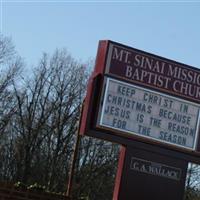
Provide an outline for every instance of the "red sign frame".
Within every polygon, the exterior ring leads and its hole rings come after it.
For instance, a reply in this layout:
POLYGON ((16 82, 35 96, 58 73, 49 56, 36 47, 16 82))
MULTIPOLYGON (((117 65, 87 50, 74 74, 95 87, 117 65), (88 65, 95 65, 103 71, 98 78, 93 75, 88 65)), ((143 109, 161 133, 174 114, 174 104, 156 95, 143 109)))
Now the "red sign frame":
MULTIPOLYGON (((154 145, 168 149, 174 150, 181 153, 181 152, 190 156, 200 156, 200 142, 198 137, 197 147, 198 148, 194 151, 182 149, 158 142, 150 141, 143 138, 138 137, 124 138, 120 135, 116 135, 113 131, 99 129, 96 125, 101 95, 103 86, 103 82, 104 76, 115 78, 124 81, 128 83, 133 83, 137 85, 170 95, 177 97, 182 98, 191 102, 200 103, 200 98, 189 96, 183 93, 179 93, 173 90, 173 85, 176 80, 174 77, 171 81, 171 83, 168 79, 168 85, 164 84, 163 87, 158 87, 151 83, 151 80, 147 76, 142 79, 138 80, 129 79, 123 75, 127 72, 120 71, 120 67, 125 69, 127 64, 133 68, 132 64, 134 62, 132 57, 135 55, 135 61, 138 61, 136 64, 140 63, 139 62, 139 57, 136 57, 136 55, 141 55, 146 56, 147 60, 146 61, 147 64, 142 66, 140 70, 144 70, 145 65, 147 70, 142 73, 153 73, 149 69, 154 70, 156 75, 164 75, 161 73, 168 73, 166 70, 167 63, 177 67, 177 73, 184 73, 181 75, 175 75, 180 78, 184 78, 186 71, 189 72, 189 76, 190 77, 192 73, 195 74, 195 81, 200 75, 200 70, 196 68, 164 58, 139 50, 107 40, 99 41, 99 45, 96 60, 94 71, 89 81, 88 86, 86 98, 85 98, 83 110, 81 118, 80 135, 86 135, 108 140, 119 143, 125 145, 129 144, 132 145, 145 144, 154 145), (111 59, 112 52, 115 46, 116 47, 121 50, 111 59), (154 66, 154 69, 150 67, 150 63, 148 66, 148 60, 149 59, 154 58, 152 66, 154 66), (166 64, 160 64, 161 61, 166 64), (155 62, 157 58, 159 62, 155 62), (159 65, 161 67, 159 70, 159 65)), ((191 87, 198 87, 199 82, 192 85, 191 87)), ((190 160, 197 160, 190 157, 190 160)), ((187 80, 191 82, 190 78, 187 80)), ((176 79, 180 82, 182 80, 176 79)), ((130 72, 130 67, 128 73, 130 72)), ((160 79, 160 84, 162 82, 160 79)))

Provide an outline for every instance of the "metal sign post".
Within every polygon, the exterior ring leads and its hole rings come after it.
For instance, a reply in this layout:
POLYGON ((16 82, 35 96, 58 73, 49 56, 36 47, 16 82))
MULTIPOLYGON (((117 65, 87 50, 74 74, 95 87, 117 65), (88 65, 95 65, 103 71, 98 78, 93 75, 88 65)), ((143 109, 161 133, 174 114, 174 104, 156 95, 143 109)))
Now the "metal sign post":
POLYGON ((118 167, 118 171, 121 171, 117 174, 113 200, 123 200, 142 199, 146 200, 150 199, 159 200, 181 200, 183 199, 185 184, 185 180, 187 169, 187 161, 163 155, 145 151, 143 150, 130 147, 127 147, 125 153, 122 150, 121 160, 125 160, 118 167))

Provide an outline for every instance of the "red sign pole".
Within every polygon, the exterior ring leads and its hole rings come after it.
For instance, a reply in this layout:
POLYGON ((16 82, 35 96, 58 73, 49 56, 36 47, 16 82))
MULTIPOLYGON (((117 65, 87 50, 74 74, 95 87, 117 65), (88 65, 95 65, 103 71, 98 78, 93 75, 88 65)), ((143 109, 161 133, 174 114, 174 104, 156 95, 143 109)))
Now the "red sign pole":
POLYGON ((119 159, 118 163, 118 167, 115 181, 115 184, 113 196, 113 200, 118 200, 120 186, 123 169, 125 156, 126 150, 127 149, 123 146, 121 146, 119 159))

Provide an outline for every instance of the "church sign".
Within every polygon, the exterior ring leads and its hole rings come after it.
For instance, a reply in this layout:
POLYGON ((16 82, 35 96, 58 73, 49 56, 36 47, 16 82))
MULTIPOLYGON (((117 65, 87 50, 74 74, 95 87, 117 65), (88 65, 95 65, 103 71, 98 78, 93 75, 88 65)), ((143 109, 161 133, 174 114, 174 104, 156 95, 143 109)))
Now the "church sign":
POLYGON ((90 136, 117 143, 122 145, 119 160, 113 196, 113 200, 129 200, 136 199, 145 200, 149 199, 160 200, 182 200, 184 193, 188 162, 193 162, 200 165, 200 139, 199 135, 200 117, 200 70, 196 68, 133 48, 111 41, 105 40, 99 42, 99 45, 94 70, 89 80, 86 97, 84 101, 80 123, 79 134, 90 136))
POLYGON ((190 153, 200 152, 199 132, 200 110, 200 70, 196 68, 155 55, 111 41, 100 41, 94 71, 90 79, 81 119, 80 134, 92 136, 120 143, 125 145, 131 141, 136 141, 164 146, 168 148, 190 153))

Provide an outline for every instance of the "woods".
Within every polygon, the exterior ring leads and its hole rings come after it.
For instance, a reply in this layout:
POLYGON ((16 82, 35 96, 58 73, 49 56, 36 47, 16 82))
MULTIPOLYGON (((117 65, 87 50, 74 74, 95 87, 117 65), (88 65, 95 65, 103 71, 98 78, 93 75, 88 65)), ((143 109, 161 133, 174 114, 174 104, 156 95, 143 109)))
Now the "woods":
MULTIPOLYGON (((26 69, 29 68, 17 53, 11 39, 0 34, 0 132, 0 182, 12 184, 18 187, 31 188, 37 188, 41 190, 57 193, 66 194, 71 161, 78 130, 82 104, 84 99, 88 80, 93 63, 82 63, 73 58, 66 49, 56 49, 53 55, 43 54, 37 65, 27 73, 26 69)), ((108 142, 87 137, 82 137, 79 144, 77 160, 75 166, 75 172, 73 181, 72 196, 74 200, 108 200, 112 199, 115 178, 119 153, 119 145, 108 142)), ((188 172, 185 189, 185 200, 194 200, 199 199, 199 165, 190 164, 188 168, 188 172)))
MULTIPOLYGON (((77 131, 81 108, 85 93, 88 78, 90 74, 90 66, 77 61, 68 53, 66 49, 57 49, 52 56, 44 53, 37 66, 32 70, 30 75, 25 72, 27 67, 23 61, 17 54, 10 38, 0 35, 0 62, 1 66, 0 83, 0 128, 1 132, 0 137, 0 181, 16 183, 18 181, 27 186, 31 185, 35 183, 44 187, 46 191, 59 192, 63 193, 66 192, 72 152, 77 131)), ((82 138, 80 144, 75 170, 75 176, 73 186, 73 194, 74 198, 97 199, 111 199, 118 156, 118 146, 110 143, 89 138, 82 138)))

